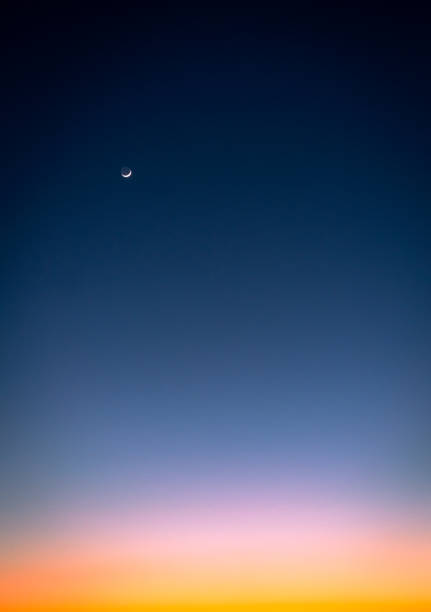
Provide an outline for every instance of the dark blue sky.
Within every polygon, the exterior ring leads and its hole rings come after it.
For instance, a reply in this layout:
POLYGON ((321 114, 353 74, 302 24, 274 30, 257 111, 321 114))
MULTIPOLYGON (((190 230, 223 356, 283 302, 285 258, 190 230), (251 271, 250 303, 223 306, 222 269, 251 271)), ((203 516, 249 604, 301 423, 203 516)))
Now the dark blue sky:
POLYGON ((319 487, 421 505, 429 496, 431 424, 430 205, 429 30, 420 15, 311 14, 217 15, 123 13, 117 14, 26 15, 11 17, 4 128, 8 140, 4 179, 2 340, 2 474, 6 513, 45 512, 63 500, 103 498, 108 485, 120 495, 166 495, 166 491, 226 487, 319 487), (134 179, 126 183, 119 175, 123 164, 133 168, 134 179))

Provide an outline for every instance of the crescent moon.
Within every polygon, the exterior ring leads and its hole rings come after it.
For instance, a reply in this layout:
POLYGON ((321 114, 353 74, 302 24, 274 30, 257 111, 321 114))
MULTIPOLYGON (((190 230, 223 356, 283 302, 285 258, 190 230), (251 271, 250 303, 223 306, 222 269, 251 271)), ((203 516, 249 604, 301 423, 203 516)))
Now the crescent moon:
POLYGON ((132 175, 132 171, 129 169, 128 173, 122 173, 123 178, 128 178, 132 175))

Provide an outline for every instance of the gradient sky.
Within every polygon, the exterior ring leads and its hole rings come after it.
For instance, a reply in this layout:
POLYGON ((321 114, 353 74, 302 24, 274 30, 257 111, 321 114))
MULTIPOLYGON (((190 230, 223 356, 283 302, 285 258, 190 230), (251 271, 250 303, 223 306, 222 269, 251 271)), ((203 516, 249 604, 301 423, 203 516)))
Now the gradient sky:
POLYGON ((6 606, 101 604, 234 600, 250 602, 313 599, 431 599, 431 359, 430 64, 429 25, 421 15, 356 13, 248 14, 143 13, 120 6, 117 12, 9 15, 4 86, 6 148, 3 186, 1 335, 2 343, 0 546, 0 601, 6 606), (130 182, 119 176, 124 164, 134 169, 130 182))

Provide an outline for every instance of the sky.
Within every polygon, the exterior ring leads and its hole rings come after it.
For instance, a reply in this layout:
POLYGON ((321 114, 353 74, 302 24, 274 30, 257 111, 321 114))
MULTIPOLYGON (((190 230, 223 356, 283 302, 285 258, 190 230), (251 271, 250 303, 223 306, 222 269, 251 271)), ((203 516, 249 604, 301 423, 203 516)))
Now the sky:
POLYGON ((278 610, 318 605, 320 610, 414 607, 431 600, 431 356, 430 63, 429 22, 413 9, 369 14, 359 7, 325 12, 313 6, 303 11, 248 12, 122 7, 54 12, 7 8, 3 36, 4 134, 2 249, 0 461, 0 604, 4 610, 147 610, 172 606, 278 610), (123 165, 133 169, 130 180, 120 177, 123 165))

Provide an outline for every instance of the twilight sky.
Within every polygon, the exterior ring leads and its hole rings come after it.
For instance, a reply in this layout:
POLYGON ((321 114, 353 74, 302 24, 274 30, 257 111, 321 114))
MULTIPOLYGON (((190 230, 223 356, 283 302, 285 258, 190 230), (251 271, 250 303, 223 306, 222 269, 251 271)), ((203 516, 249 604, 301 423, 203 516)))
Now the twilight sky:
POLYGON ((8 142, 3 179, 1 356, 0 511, 0 565, 7 577, 0 584, 0 600, 12 607, 50 601, 109 602, 188 600, 211 599, 221 589, 225 598, 251 601, 329 596, 431 599, 425 543, 431 543, 431 360, 430 61, 429 26, 421 15, 348 13, 246 14, 139 13, 119 12, 11 15, 9 21, 4 128, 8 142), (34 578, 35 568, 58 567, 67 556, 59 595, 46 578, 34 578), (79 564, 100 569, 102 560, 112 569, 105 583, 79 564), (199 578, 181 575, 179 565, 208 572, 199 578), (230 566, 231 558, 247 560, 240 578, 230 566), (127 182, 119 174, 125 164, 135 173, 127 182), (140 572, 150 562, 153 573, 146 584, 140 572), (380 560, 368 577, 366 559, 380 560), (324 574, 338 550, 334 573, 324 574))

